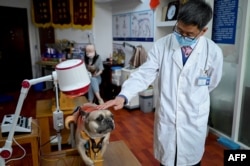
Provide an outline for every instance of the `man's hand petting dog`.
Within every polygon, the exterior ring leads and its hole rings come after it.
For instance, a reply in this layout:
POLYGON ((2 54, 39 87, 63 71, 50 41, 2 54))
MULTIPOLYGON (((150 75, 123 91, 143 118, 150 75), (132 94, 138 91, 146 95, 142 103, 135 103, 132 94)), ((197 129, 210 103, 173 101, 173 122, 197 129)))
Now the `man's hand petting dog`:
POLYGON ((122 96, 117 96, 115 99, 111 100, 108 101, 104 103, 97 106, 95 107, 98 109, 106 109, 112 107, 116 110, 122 109, 124 106, 125 98, 121 97, 122 96))

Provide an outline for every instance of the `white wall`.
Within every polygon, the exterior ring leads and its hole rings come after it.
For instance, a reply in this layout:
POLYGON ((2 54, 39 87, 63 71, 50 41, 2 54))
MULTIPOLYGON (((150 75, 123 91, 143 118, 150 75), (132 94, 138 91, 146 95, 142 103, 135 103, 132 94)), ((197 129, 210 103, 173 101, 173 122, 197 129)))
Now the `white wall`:
MULTIPOLYGON (((141 1, 137 0, 132 0, 128 2, 130 3, 126 2, 128 1, 124 1, 116 2, 112 3, 112 14, 119 14, 132 12, 139 11, 148 10, 150 9, 149 2, 150 4, 150 0, 145 0, 141 1)), ((142 45, 146 50, 147 52, 152 46, 153 42, 138 42, 128 41, 128 43, 129 43, 136 46, 137 45, 142 45)), ((119 42, 115 41, 115 43, 122 43, 124 42, 119 42)), ((112 29, 112 24, 111 27, 112 29)))
POLYGON ((104 60, 109 57, 109 56, 112 52, 113 48, 112 50, 112 6, 111 6, 107 4, 96 4, 96 15, 94 21, 94 25, 93 32, 97 50, 99 54, 103 57, 103 61, 104 60))

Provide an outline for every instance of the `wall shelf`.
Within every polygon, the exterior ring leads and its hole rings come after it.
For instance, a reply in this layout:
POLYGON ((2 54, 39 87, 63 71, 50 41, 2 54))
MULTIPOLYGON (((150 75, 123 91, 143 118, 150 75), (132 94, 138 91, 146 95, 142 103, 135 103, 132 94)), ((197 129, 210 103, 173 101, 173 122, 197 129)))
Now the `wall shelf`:
POLYGON ((157 22, 156 25, 158 27, 165 27, 174 26, 176 24, 176 20, 172 21, 163 21, 165 22, 161 21, 157 22))
POLYGON ((167 6, 168 6, 168 4, 172 1, 170 0, 160 0, 160 4, 157 7, 155 13, 155 20, 156 20, 155 22, 156 26, 155 33, 155 39, 154 39, 155 41, 162 37, 168 35, 166 34, 172 33, 172 27, 176 24, 176 20, 170 21, 162 21, 163 18, 162 17, 163 8, 167 6))

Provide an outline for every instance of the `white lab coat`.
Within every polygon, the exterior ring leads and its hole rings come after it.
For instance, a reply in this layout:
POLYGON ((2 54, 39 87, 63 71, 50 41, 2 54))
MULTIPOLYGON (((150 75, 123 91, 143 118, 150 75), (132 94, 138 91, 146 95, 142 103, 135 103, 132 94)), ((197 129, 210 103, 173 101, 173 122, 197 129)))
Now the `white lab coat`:
POLYGON ((208 121, 210 102, 210 97, 209 93, 219 84, 222 75, 223 59, 222 51, 213 41, 202 36, 200 37, 196 46, 193 50, 184 67, 182 61, 182 55, 180 47, 174 35, 170 34, 156 41, 153 47, 148 53, 147 61, 138 68, 140 69, 131 74, 129 79, 122 84, 122 89, 120 93, 126 96, 128 101, 139 92, 146 89, 158 76, 158 84, 159 96, 154 96, 158 98, 156 105, 154 129, 154 152, 156 159, 160 161, 163 164, 169 166, 174 166, 175 154, 177 152, 177 165, 180 166, 194 165, 200 161, 203 155, 208 121), (210 86, 198 86, 197 81, 201 75, 205 69, 210 77, 210 86))

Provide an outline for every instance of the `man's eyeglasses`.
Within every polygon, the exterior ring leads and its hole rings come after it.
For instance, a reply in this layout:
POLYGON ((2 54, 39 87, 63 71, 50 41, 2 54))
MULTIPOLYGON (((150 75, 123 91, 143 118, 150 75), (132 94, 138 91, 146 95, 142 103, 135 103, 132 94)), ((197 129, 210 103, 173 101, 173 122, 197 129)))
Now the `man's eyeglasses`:
MULTIPOLYGON (((195 40, 200 33, 195 36, 196 37, 185 36, 180 32, 179 32, 177 28, 177 23, 173 28, 174 33, 180 37, 182 37, 186 40, 188 41, 192 41, 195 40)), ((201 32, 201 31, 200 30, 200 32, 201 32)))

